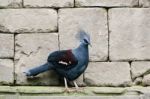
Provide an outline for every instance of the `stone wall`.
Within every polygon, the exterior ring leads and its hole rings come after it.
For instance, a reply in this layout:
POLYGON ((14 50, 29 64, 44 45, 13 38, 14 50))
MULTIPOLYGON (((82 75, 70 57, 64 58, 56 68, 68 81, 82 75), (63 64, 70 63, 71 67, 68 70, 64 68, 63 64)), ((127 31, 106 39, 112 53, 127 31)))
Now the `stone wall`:
POLYGON ((102 86, 107 87, 128 87, 137 85, 144 86, 150 86, 150 32, 150 0, 0 0, 0 85, 16 85, 43 85, 41 86, 48 85, 55 86, 60 85, 58 77, 56 73, 52 71, 45 72, 32 79, 27 79, 22 72, 26 70, 39 65, 45 63, 48 55, 53 51, 62 49, 74 48, 80 44, 75 38, 77 31, 81 28, 86 31, 91 35, 92 47, 90 47, 90 61, 89 66, 85 73, 78 79, 78 83, 81 85, 93 86, 98 87, 102 86))

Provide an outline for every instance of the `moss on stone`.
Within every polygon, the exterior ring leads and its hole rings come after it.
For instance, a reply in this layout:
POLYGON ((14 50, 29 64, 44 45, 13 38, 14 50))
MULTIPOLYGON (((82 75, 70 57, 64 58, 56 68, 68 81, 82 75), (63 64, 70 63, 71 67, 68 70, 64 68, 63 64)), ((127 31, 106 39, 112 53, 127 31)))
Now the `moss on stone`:
POLYGON ((64 87, 57 87, 43 86, 45 87, 41 86, 0 86, 0 95, 5 94, 3 93, 11 94, 11 93, 15 94, 31 96, 113 96, 130 95, 139 95, 145 93, 150 92, 150 87, 137 87, 139 86, 133 87, 118 87, 120 88, 116 87, 82 87, 82 90, 78 92, 73 91, 73 92, 68 93, 64 92, 64 87))

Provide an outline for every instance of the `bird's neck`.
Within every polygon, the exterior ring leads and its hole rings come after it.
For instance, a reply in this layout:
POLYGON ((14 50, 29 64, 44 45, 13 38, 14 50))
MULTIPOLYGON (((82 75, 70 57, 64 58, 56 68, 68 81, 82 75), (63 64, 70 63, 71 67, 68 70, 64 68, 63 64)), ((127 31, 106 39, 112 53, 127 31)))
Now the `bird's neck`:
MULTIPOLYGON (((83 61, 85 60, 89 60, 89 54, 88 45, 86 44, 81 43, 79 46, 80 47, 78 47, 72 51, 76 58, 83 61)), ((81 61, 80 60, 80 62, 81 62, 81 61)))
POLYGON ((81 43, 79 47, 79 48, 83 48, 88 49, 88 45, 89 44, 81 43))
POLYGON ((88 53, 88 44, 82 43, 81 43, 77 49, 77 50, 82 52, 83 50, 84 53, 88 53))
POLYGON ((89 52, 88 49, 88 45, 84 43, 81 43, 77 48, 72 51, 74 54, 75 55, 77 55, 77 57, 81 56, 81 54, 85 54, 83 55, 88 57, 89 53, 88 55, 89 52))

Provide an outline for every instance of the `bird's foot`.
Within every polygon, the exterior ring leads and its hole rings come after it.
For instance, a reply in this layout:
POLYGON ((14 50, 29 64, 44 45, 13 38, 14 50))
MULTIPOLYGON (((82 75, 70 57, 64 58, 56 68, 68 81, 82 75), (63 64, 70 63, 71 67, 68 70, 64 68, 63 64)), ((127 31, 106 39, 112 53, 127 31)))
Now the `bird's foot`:
POLYGON ((84 88, 77 88, 79 89, 75 88, 65 88, 64 92, 68 93, 75 92, 79 92, 80 93, 84 91, 84 88))
POLYGON ((75 88, 75 92, 80 92, 80 93, 84 91, 84 88, 80 88, 82 87, 78 88, 75 88))
POLYGON ((65 88, 64 91, 66 93, 70 93, 71 91, 69 88, 65 88))

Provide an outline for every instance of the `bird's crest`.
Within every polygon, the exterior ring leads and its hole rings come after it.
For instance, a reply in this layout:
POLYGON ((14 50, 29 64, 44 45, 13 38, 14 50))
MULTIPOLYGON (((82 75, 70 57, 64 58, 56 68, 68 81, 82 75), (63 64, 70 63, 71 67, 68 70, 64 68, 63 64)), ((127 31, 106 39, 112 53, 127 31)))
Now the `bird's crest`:
POLYGON ((82 41, 87 40, 84 42, 88 42, 86 43, 90 44, 90 35, 83 30, 79 30, 76 36, 76 38, 82 42, 82 41))

